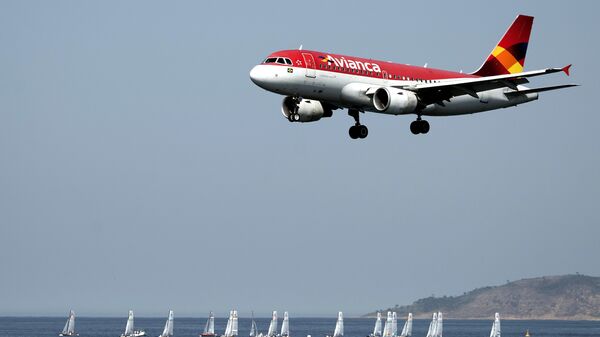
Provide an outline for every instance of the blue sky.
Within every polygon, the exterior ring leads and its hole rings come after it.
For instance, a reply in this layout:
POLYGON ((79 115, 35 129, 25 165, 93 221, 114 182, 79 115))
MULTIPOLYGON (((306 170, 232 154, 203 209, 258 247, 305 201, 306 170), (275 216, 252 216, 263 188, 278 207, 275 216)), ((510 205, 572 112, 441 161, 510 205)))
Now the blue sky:
POLYGON ((296 315, 332 315, 343 309, 350 316, 432 295, 455 295, 474 288, 528 277, 579 272, 599 276, 599 138, 597 45, 593 36, 599 31, 597 2, 499 2, 482 4, 478 2, 340 2, 306 1, 301 3, 161 1, 4 1, 0 3, 0 294, 0 315, 62 315, 71 307, 83 315, 124 315, 131 307, 139 315, 162 315, 170 307, 181 316, 204 316, 209 309, 222 313, 236 306, 242 315, 253 310, 264 316, 272 309, 288 310, 296 315), (353 120, 340 110, 331 118, 308 124, 291 124, 280 115, 281 97, 252 85, 247 72, 272 51, 299 47, 454 70, 476 70, 518 13, 536 16, 524 69, 531 70, 574 63, 570 79, 561 74, 532 79, 532 87, 576 82, 582 87, 540 94, 540 100, 523 106, 469 116, 430 118, 431 130, 427 136, 412 136, 408 127, 414 116, 363 115, 362 120, 371 132, 366 141, 351 141, 346 133, 353 120))

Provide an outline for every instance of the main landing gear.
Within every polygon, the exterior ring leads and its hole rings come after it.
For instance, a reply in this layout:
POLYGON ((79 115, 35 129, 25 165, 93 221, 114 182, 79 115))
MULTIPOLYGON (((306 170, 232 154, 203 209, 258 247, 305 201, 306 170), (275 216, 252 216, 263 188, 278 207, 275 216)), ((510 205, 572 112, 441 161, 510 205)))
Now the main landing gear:
POLYGON ((426 134, 428 133, 430 129, 430 125, 429 124, 426 120, 422 120, 420 114, 415 122, 414 120, 410 125, 410 129, 412 133, 416 135, 419 134, 426 134))
POLYGON ((349 109, 347 114, 353 117, 355 121, 355 125, 350 127, 349 130, 349 136, 353 139, 359 139, 357 138, 363 139, 367 137, 368 135, 368 128, 364 125, 360 124, 359 117, 359 111, 354 109, 349 109))

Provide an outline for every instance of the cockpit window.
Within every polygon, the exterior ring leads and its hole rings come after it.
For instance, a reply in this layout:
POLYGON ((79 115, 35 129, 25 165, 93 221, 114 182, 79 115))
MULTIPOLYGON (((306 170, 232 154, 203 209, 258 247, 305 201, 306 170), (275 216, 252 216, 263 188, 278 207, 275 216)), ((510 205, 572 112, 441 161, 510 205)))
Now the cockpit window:
POLYGON ((264 64, 273 63, 275 63, 285 65, 292 65, 292 61, 290 59, 281 57, 269 57, 263 61, 264 64))

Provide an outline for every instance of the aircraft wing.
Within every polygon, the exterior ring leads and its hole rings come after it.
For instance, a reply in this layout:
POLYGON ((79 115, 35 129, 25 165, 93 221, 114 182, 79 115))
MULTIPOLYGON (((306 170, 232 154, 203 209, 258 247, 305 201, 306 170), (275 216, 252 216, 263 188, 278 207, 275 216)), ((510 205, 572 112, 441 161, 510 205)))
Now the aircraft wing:
MULTIPOLYGON (((463 95, 469 95, 479 99, 478 92, 502 88, 509 88, 518 91, 518 85, 529 83, 528 78, 538 76, 564 71, 568 76, 571 65, 560 68, 550 68, 525 72, 510 74, 481 77, 451 79, 436 83, 421 83, 405 86, 394 86, 397 88, 415 92, 419 97, 421 104, 427 105, 433 103, 444 105, 443 101, 448 101, 450 98, 463 95)), ((561 88, 575 85, 567 85, 565 86, 559 86, 561 88)), ((553 89, 560 89, 558 86, 553 89)))

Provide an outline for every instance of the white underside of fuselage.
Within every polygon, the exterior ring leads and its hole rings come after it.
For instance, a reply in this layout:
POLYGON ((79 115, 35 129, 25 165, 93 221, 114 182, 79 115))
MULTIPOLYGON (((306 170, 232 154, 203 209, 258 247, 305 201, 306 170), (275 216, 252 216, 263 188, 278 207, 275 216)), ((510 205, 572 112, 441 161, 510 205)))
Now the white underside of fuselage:
MULTIPOLYGON (((341 93, 345 86, 348 90, 347 85, 352 84, 359 88, 364 87, 403 87, 417 84, 417 81, 391 80, 327 71, 294 67, 292 72, 287 71, 290 67, 271 65, 257 65, 252 70, 251 75, 253 82, 266 90, 283 95, 300 97, 306 99, 317 100, 330 103, 341 108, 353 108, 361 110, 380 113, 366 97, 363 106, 351 105, 343 101, 341 93)), ((468 114, 509 107, 538 99, 538 93, 533 93, 507 97, 504 93, 515 92, 509 88, 501 88, 477 93, 478 97, 467 95, 458 96, 439 104, 430 104, 420 111, 420 115, 435 116, 446 116, 468 114)), ((520 91, 527 87, 519 86, 520 91)), ((447 80, 437 80, 442 83, 447 80)))

